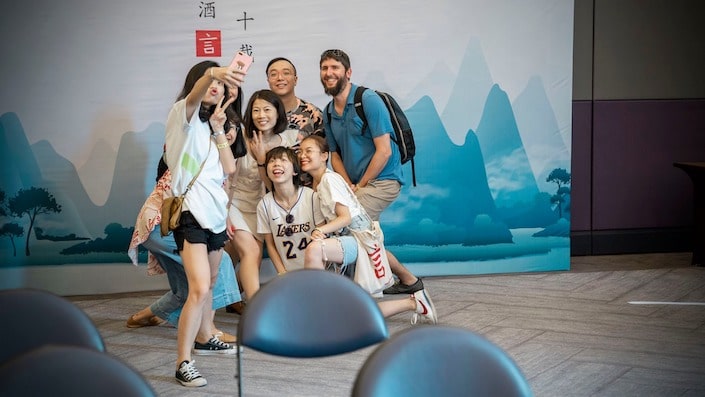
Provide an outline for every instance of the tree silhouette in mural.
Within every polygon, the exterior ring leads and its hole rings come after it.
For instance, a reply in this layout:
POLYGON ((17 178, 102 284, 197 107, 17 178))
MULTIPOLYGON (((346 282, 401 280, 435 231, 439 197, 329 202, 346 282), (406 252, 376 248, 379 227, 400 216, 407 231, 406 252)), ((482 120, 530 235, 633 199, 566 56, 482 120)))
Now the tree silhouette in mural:
POLYGON ((562 168, 553 169, 545 181, 549 182, 554 182, 557 186, 557 192, 551 198, 551 203, 557 205, 559 212, 559 219, 562 218, 562 213, 563 205, 566 201, 566 197, 570 192, 570 188, 566 185, 569 185, 571 180, 571 174, 562 168))
POLYGON ((27 216, 29 220, 29 224, 28 231, 26 235, 25 253, 26 257, 30 255, 29 244, 29 238, 31 233, 29 233, 32 229, 37 216, 43 214, 47 214, 51 212, 57 213, 61 213, 61 206, 57 204, 56 200, 53 195, 43 188, 32 187, 28 189, 20 189, 16 195, 8 200, 8 208, 10 213, 18 217, 27 216))
POLYGON ((14 223, 9 223, 3 224, 0 228, 0 236, 7 236, 10 240, 12 245, 13 251, 13 256, 17 255, 16 245, 14 239, 16 237, 21 237, 24 233, 23 228, 19 224, 12 222, 14 223))
MULTIPOLYGON (((7 236, 10 240, 13 250, 13 256, 16 256, 16 246, 14 238, 17 237, 21 237, 24 233, 22 227, 18 224, 13 222, 3 224, 0 228, 0 236, 7 236)), ((6 193, 2 190, 0 190, 0 217, 8 217, 10 214, 10 212, 6 202, 6 193)))
POLYGON ((0 216, 5 217, 7 217, 9 213, 6 202, 5 203, 6 197, 6 193, 2 190, 0 190, 0 216))

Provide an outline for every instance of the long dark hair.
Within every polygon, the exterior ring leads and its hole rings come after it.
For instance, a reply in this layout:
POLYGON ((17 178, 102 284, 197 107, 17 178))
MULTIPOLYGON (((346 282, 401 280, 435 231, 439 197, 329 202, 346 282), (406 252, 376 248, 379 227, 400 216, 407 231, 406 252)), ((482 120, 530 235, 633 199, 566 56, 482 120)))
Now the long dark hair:
POLYGON ((228 122, 234 122, 241 123, 243 122, 242 111, 242 99, 244 95, 240 86, 237 90, 237 95, 235 100, 226 110, 226 114, 228 122))
POLYGON ((277 121, 274 127, 273 131, 276 135, 282 132, 288 127, 288 122, 284 106, 279 96, 270 90, 265 89, 254 92, 248 101, 248 105, 244 116, 245 134, 249 140, 251 139, 255 130, 254 122, 252 118, 252 111, 254 100, 261 99, 272 104, 275 108, 277 112, 277 121))
MULTIPOLYGON (((182 89, 177 98, 177 101, 184 99, 191 91, 195 85, 195 84, 206 72, 211 67, 219 67, 218 62, 207 60, 198 63, 193 66, 192 67, 187 74, 182 89)), ((202 121, 207 121, 212 114, 215 108, 215 104, 207 107, 202 104, 199 112, 199 116, 202 121)), ((242 95, 238 91, 238 99, 233 104, 233 105, 239 101, 240 110, 242 105, 242 95)), ((225 98, 229 98, 229 91, 226 84, 224 87, 224 94, 225 98)))
MULTIPOLYGON (((226 122, 235 126, 235 140, 230 147, 235 158, 239 158, 247 154, 247 148, 242 129, 243 123, 243 119, 241 114, 243 93, 241 88, 239 86, 237 96, 234 102, 225 110, 227 119, 226 122)), ((226 129, 230 127, 227 125, 226 129)))

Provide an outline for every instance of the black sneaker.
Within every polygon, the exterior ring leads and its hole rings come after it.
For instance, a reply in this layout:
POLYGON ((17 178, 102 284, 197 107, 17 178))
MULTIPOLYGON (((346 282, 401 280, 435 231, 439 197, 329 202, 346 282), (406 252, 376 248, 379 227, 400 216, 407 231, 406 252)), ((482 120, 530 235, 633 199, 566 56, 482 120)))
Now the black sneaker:
POLYGON ((384 294, 414 294, 414 293, 424 289, 424 286, 421 278, 417 278, 417 280, 414 284, 410 285, 406 285, 401 283, 402 282, 397 282, 383 291, 384 294))
POLYGON ((220 341, 217 336, 212 336, 207 342, 203 344, 196 341, 194 344, 193 353, 195 355, 207 355, 230 354, 235 354, 236 350, 233 346, 227 343, 220 341))
POLYGON ((178 369, 175 374, 176 380, 184 386, 191 387, 198 387, 205 386, 207 383, 206 379, 201 376, 199 372, 194 365, 195 361, 183 361, 180 365, 178 369))

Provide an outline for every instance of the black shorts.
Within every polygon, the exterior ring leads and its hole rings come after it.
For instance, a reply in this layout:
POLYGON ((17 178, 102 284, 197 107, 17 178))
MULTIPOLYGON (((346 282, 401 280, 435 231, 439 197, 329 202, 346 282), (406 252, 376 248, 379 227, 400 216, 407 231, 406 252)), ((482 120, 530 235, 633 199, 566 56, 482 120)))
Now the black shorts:
POLYGON ((219 233, 214 233, 211 231, 203 228, 189 211, 184 211, 181 215, 179 227, 173 231, 174 238, 179 252, 183 250, 185 240, 192 244, 206 244, 208 252, 219 250, 223 248, 228 238, 225 230, 219 233))

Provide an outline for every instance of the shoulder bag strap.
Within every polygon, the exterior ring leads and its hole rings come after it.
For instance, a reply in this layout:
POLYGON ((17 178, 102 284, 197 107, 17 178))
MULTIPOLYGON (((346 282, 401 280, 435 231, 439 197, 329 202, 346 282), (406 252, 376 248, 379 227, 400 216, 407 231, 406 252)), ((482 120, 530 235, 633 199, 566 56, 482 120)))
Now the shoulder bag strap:
POLYGON ((211 140, 209 136, 209 150, 198 171, 194 176, 190 182, 182 195, 183 197, 187 193, 195 182, 197 178, 200 174, 206 162, 212 146, 212 138, 211 140))

